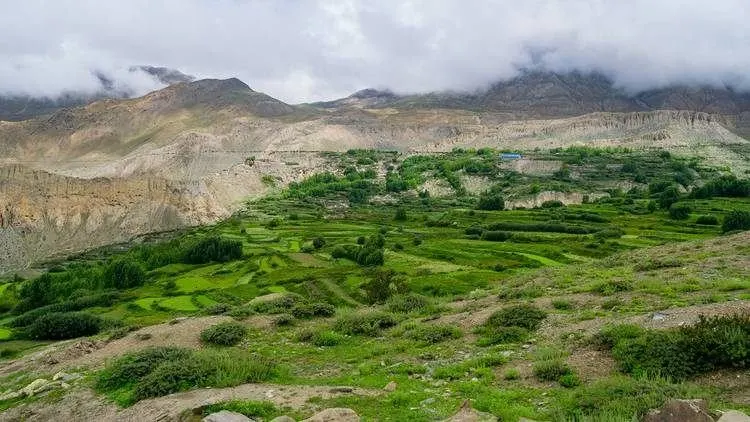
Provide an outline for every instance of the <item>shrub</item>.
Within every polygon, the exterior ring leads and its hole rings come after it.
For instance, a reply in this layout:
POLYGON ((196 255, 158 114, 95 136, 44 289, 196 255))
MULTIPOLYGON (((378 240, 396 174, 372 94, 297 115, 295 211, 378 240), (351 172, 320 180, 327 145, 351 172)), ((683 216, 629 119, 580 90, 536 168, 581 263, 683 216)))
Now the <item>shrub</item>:
POLYGON ((716 216, 712 215, 700 215, 696 220, 696 224, 703 225, 718 225, 718 219, 716 216))
POLYGON ((291 314, 296 318, 302 319, 315 317, 316 316, 326 317, 331 316, 335 313, 335 307, 327 303, 301 303, 294 306, 291 310, 291 314))
POLYGON ((541 381, 557 381, 561 379, 561 377, 571 375, 572 371, 566 363, 559 359, 554 359, 550 360, 546 360, 535 362, 533 366, 533 372, 537 379, 541 381))
POLYGON ((725 217, 722 226, 722 230, 724 233, 732 231, 743 230, 750 230, 750 211, 732 210, 725 217))
POLYGON ((489 231, 484 231, 481 235, 481 239, 487 241, 504 241, 509 239, 512 237, 512 233, 504 231, 491 231, 487 230, 489 231))
POLYGON ((227 346, 232 346, 237 344, 247 335, 247 330, 244 325, 234 322, 223 322, 202 330, 200 337, 202 342, 216 345, 227 346))
POLYGON ((219 315, 228 312, 232 309, 232 305, 225 303, 216 303, 204 308, 204 312, 210 315, 219 315))
POLYGON ((273 321, 275 325, 280 327, 284 326, 288 326, 293 324, 295 320, 294 316, 290 314, 284 313, 280 314, 278 314, 273 321))
POLYGON ((326 242, 324 238, 320 237, 315 237, 312 242, 313 247, 317 250, 318 249, 320 249, 325 246, 326 242))
POLYGON ((492 314, 485 323, 485 327, 520 327, 532 331, 538 329, 541 323, 546 317, 546 313, 533 305, 523 304, 502 309, 492 314))
POLYGON ((562 375, 558 380, 558 381, 562 387, 569 388, 574 388, 581 385, 581 382, 577 375, 573 373, 568 373, 570 374, 562 375))
POLYGON ((272 299, 253 302, 251 302, 250 307, 252 311, 263 314, 276 314, 288 312, 296 306, 305 302, 304 298, 301 295, 293 293, 286 293, 272 299))
POLYGON ((377 335, 384 329, 392 327, 398 324, 397 319, 391 314, 377 311, 371 312, 350 314, 338 318, 334 326, 335 330, 343 334, 352 335, 360 335, 373 336, 377 335))
POLYGON ((486 192, 481 194, 477 205, 477 208, 481 210, 503 210, 505 206, 504 199, 500 193, 486 192))
POLYGON ((139 265, 132 261, 124 258, 111 262, 105 269, 103 273, 103 285, 108 288, 125 289, 140 286, 145 282, 146 278, 145 272, 139 265))
POLYGON ((691 209, 687 204, 673 203, 669 208, 669 214, 670 218, 678 220, 683 220, 689 218, 691 209))
POLYGON ((624 372, 634 374, 657 375, 674 380, 680 380, 723 368, 750 368, 750 316, 738 315, 707 318, 702 316, 695 325, 666 330, 642 330, 640 333, 634 330, 602 334, 602 343, 606 345, 613 344, 612 353, 624 372))
POLYGON ((465 229, 465 234, 468 235, 473 235, 480 236, 484 233, 485 229, 480 226, 471 226, 465 229))
POLYGON ((224 410, 235 412, 251 418, 266 420, 270 420, 274 417, 283 414, 272 402, 265 401, 243 400, 234 400, 225 402, 208 405, 203 410, 203 415, 205 416, 224 410))
POLYGON ((544 201, 541 205, 541 208, 547 209, 564 207, 564 205, 561 201, 557 200, 546 200, 548 201, 544 201))
POLYGON ((113 390, 117 388, 134 384, 142 378, 153 371, 160 365, 169 362, 181 360, 191 355, 191 351, 187 349, 172 347, 154 347, 131 353, 117 359, 107 367, 104 371, 99 374, 96 383, 97 388, 107 390, 113 390))
POLYGON ((200 364, 197 360, 191 359, 179 359, 181 360, 165 362, 158 366, 151 372, 138 381, 133 390, 133 396, 136 401, 148 398, 158 397, 185 390, 197 387, 206 383, 206 381, 210 374, 210 370, 200 364))
POLYGON ((594 287, 594 291, 595 291, 603 295, 611 295, 620 292, 628 291, 632 289, 632 285, 629 281, 620 279, 610 279, 600 283, 594 287))
POLYGON ((407 289, 404 279, 392 270, 378 270, 373 273, 371 278, 361 286, 365 293, 365 297, 369 303, 382 303, 395 294, 405 293, 407 289))
POLYGON ((80 312, 61 312, 44 315, 35 320, 26 330, 27 335, 33 339, 44 340, 56 340, 67 339, 97 334, 101 330, 102 320, 100 317, 88 313, 80 312))
POLYGON ((598 333, 593 336, 592 341, 593 344, 599 347, 610 349, 621 340, 633 339, 638 337, 643 334, 644 330, 642 327, 631 324, 621 324, 617 325, 611 325, 603 327, 598 333))
POLYGON ((477 344, 480 346, 487 346, 499 344, 516 343, 522 342, 528 337, 529 332, 526 328, 512 326, 510 327, 497 327, 480 329, 479 333, 483 335, 478 339, 477 344))
POLYGON ((510 368, 504 372, 503 377, 506 380, 515 380, 520 379, 521 375, 519 370, 516 368, 510 368))
POLYGON ((454 326, 444 325, 420 325, 406 331, 405 336, 407 338, 425 343, 433 344, 452 339, 456 339, 461 337, 462 333, 460 329, 454 326))
POLYGON ((423 311, 431 306, 431 301, 425 296, 414 293, 408 293, 404 294, 395 295, 389 298, 387 303, 387 307, 390 311, 400 313, 422 312, 423 311))
POLYGON ((557 309, 558 310, 570 310, 574 308, 573 304, 569 301, 560 299, 555 299, 557 300, 553 300, 551 304, 552 304, 553 308, 557 309))
POLYGON ((10 324, 15 327, 23 327, 31 324, 43 315, 56 312, 67 312, 78 311, 87 308, 97 306, 109 306, 115 303, 119 297, 119 293, 115 292, 104 292, 98 294, 85 296, 59 303, 40 307, 25 313, 15 318, 10 324))
POLYGON ((400 207, 396 210, 394 217, 394 220, 399 221, 404 221, 408 220, 408 216, 406 211, 404 208, 400 207))
POLYGON ((320 347, 328 347, 335 346, 342 343, 346 337, 334 331, 327 330, 318 332, 313 336, 311 340, 313 345, 320 347))

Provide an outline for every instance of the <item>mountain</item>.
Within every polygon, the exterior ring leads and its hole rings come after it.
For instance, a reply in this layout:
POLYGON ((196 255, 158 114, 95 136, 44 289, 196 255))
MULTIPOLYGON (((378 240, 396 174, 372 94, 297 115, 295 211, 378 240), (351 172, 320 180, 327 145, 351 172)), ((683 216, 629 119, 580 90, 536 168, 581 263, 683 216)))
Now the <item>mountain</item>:
MULTIPOLYGON (((117 81, 112 77, 99 70, 93 70, 92 74, 96 77, 99 83, 99 87, 94 93, 87 93, 71 91, 67 91, 56 97, 35 96, 19 94, 0 95, 0 120, 11 121, 19 121, 50 114, 60 109, 84 105, 103 99, 123 99, 133 97, 136 92, 121 81, 117 81)), ((148 66, 134 66, 128 69, 130 73, 141 72, 150 76, 157 82, 165 86, 192 81, 196 78, 171 68, 148 66)))
POLYGON ((313 104, 327 109, 352 107, 365 108, 427 109, 442 108, 502 113, 515 119, 573 117, 595 112, 631 112, 665 110, 684 110, 721 115, 727 117, 738 132, 746 136, 750 135, 750 93, 737 91, 730 87, 694 86, 677 85, 644 91, 633 94, 615 86, 611 80, 602 74, 577 72, 563 73, 536 71, 527 71, 515 78, 493 84, 486 89, 472 92, 435 92, 423 94, 397 95, 389 91, 365 89, 343 99, 313 104))
POLYGON ((242 207, 248 197, 259 197, 273 189, 322 171, 339 171, 339 165, 322 152, 366 148, 398 150, 407 154, 449 151, 455 148, 492 148, 518 150, 542 150, 573 145, 621 146, 633 149, 658 147, 680 154, 704 157, 705 164, 730 169, 738 175, 750 170, 750 142, 736 134, 740 114, 713 114, 693 109, 743 111, 742 95, 726 90, 665 89, 634 97, 613 88, 606 79, 582 75, 531 74, 519 79, 495 85, 486 91, 468 94, 448 93, 405 96, 386 91, 364 90, 344 100, 315 105, 291 105, 252 89, 239 79, 209 79, 176 83, 138 98, 100 100, 23 121, 0 121, 0 248, 15 254, 0 261, 0 273, 25 267, 63 252, 69 253, 134 238, 138 235, 219 221, 242 207), (674 105, 684 109, 651 110, 674 105))

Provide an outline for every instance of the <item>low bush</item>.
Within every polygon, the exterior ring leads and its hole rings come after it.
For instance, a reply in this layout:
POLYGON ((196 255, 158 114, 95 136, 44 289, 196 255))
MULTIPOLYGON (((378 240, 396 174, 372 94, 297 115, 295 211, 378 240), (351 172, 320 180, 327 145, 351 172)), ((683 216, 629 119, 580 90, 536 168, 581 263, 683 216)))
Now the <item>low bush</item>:
POLYGON ((750 211, 732 210, 725 217, 722 226, 722 230, 724 233, 732 231, 746 230, 750 230, 750 211))
POLYGON ((223 322, 204 329, 200 335, 201 341, 205 343, 224 346, 232 346, 237 344, 247 335, 247 329, 244 325, 234 322, 223 322))
POLYGON ((477 208, 481 210, 503 210, 505 206, 504 199, 500 193, 492 192, 488 191, 481 194, 477 206, 477 208))
POLYGON ((716 216, 712 215, 700 215, 696 220, 696 224, 703 225, 714 225, 714 226, 719 224, 718 218, 716 216))
POLYGON ((35 320, 25 331, 30 338, 40 340, 60 340, 92 335, 97 334, 102 327, 103 320, 99 317, 85 312, 63 312, 59 313, 52 313, 44 315, 35 320))
POLYGON ((240 241, 225 239, 218 236, 214 236, 205 238, 199 240, 187 248, 184 253, 183 262, 190 264, 201 264, 211 262, 226 262, 242 258, 242 242, 240 241))
POLYGON ((344 336, 334 331, 328 330, 316 332, 311 340, 312 344, 319 347, 328 347, 335 346, 342 343, 345 339, 344 336))
POLYGON ((151 348, 128 354, 113 361, 98 375, 95 386, 101 392, 117 392, 118 402, 122 405, 129 405, 136 401, 200 387, 227 387, 247 383, 270 380, 276 373, 276 368, 268 359, 249 356, 243 352, 215 351, 194 351, 187 349, 168 347, 151 348))
POLYGON ((565 300, 559 299, 555 299, 557 300, 553 300, 551 304, 552 304, 553 308, 557 309, 558 310, 570 310, 574 308, 574 304, 572 302, 565 300))
POLYGON ((317 302, 315 303, 301 303, 294 306, 291 310, 291 314, 296 318, 303 319, 315 317, 328 317, 335 314, 335 306, 322 302, 317 302))
POLYGON ((430 299, 428 297, 414 293, 407 293, 405 294, 401 294, 395 295, 389 298, 386 305, 391 312, 401 313, 422 312, 432 307, 430 299))
POLYGON ((624 372, 632 374, 656 375, 675 380, 680 380, 723 368, 737 368, 742 369, 750 367, 750 316, 744 315, 704 318, 703 315, 697 324, 666 330, 639 330, 632 328, 620 328, 600 333, 600 341, 603 345, 612 347, 612 354, 624 372))
POLYGON ((520 379, 521 375, 519 370, 516 368, 510 368, 504 372, 503 377, 506 380, 515 380, 520 379))
POLYGON ((270 299, 253 301, 249 306, 252 311, 263 314, 276 314, 290 312, 294 307, 305 303, 305 299, 301 295, 293 293, 286 293, 270 299))
POLYGON ((539 328, 540 324, 547 316, 544 311, 532 305, 524 304, 501 309, 492 314, 485 323, 484 326, 493 328, 502 327, 520 327, 530 331, 534 331, 539 328))
POLYGON ((541 381, 559 381, 562 377, 571 375, 573 373, 570 367, 565 362, 560 359, 555 359, 551 360, 544 360, 533 363, 533 372, 536 378, 541 381))
POLYGON ((229 312, 232 308, 231 304, 223 303, 215 303, 205 308, 204 311, 206 314, 213 315, 220 315, 229 312))
POLYGON ((404 334, 405 337, 414 340, 425 343, 432 344, 442 342, 447 340, 460 338, 462 334, 461 330, 455 326, 443 325, 419 325, 407 330, 404 334))
POLYGON ((632 285, 630 281, 619 279, 609 279, 598 284, 594 286, 593 291, 603 295, 610 295, 621 292, 628 291, 632 289, 632 285))
POLYGON ((119 297, 119 293, 109 291, 93 295, 89 295, 59 303, 45 306, 26 312, 13 320, 10 325, 14 327, 24 327, 30 325, 40 317, 47 314, 53 313, 77 311, 91 307, 100 306, 109 306, 115 303, 119 297))
POLYGON ((374 311, 363 313, 355 313, 339 317, 334 324, 334 329, 342 334, 353 335, 377 336, 384 329, 392 327, 398 324, 398 321, 394 315, 387 313, 374 311))
POLYGON ((478 331, 481 335, 477 342, 477 345, 482 346, 489 346, 498 344, 517 343, 524 341, 529 335, 529 331, 524 328, 511 326, 513 327, 505 327, 483 328, 478 331))
POLYGON ((687 204, 675 203, 669 207, 669 214, 670 218, 678 220, 683 220, 689 218, 691 209, 687 204))
POLYGON ((270 420, 277 416, 283 415, 283 412, 274 405, 274 403, 266 401, 240 400, 234 400, 208 405, 203 410, 203 415, 205 416, 225 410, 241 414, 253 419, 270 420))
POLYGON ((487 230, 487 231, 482 232, 480 239, 487 241, 506 241, 512 237, 512 233, 504 231, 487 230))
POLYGON ((555 208, 559 208, 564 207, 564 205, 561 201, 557 200, 546 200, 548 201, 544 201, 541 205, 541 208, 546 209, 555 208))

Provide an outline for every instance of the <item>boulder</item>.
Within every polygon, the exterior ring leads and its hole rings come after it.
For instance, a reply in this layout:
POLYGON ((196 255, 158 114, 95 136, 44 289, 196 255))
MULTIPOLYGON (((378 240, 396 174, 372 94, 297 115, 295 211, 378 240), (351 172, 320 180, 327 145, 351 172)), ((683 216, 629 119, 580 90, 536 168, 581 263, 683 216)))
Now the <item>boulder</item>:
POLYGON ((53 376, 52 380, 55 381, 70 382, 81 378, 83 377, 79 374, 75 373, 70 373, 70 374, 63 372, 58 372, 53 376))
POLYGON ((269 422, 296 422, 295 419, 292 418, 288 416, 284 415, 285 416, 280 416, 273 419, 269 422))
POLYGON ((330 408, 322 411, 309 418, 302 421, 303 422, 359 422, 360 418, 353 410, 346 408, 330 408))
POLYGON ((202 422, 253 422, 253 420, 240 413, 224 410, 218 412, 210 414, 202 419, 202 422))
POLYGON ((455 414, 443 422, 497 422, 498 418, 491 414, 478 411, 472 408, 469 400, 465 400, 456 414, 455 414))
POLYGON ((705 400, 689 400, 671 399, 664 404, 660 409, 653 409, 646 414, 641 422, 714 422, 713 418, 708 414, 707 404, 705 400))
POLYGON ((750 417, 744 413, 737 411, 733 410, 729 410, 722 413, 720 417, 717 422, 750 422, 750 417))
POLYGON ((51 382, 51 381, 44 379, 39 378, 33 381, 29 384, 20 390, 20 393, 27 396, 32 396, 40 392, 44 391, 51 382))
POLYGON ((396 390, 397 388, 397 383, 393 381, 391 381, 382 389, 387 392, 392 392, 396 390))
POLYGON ((0 401, 10 400, 23 396, 24 394, 19 391, 10 391, 1 395, 0 396, 0 401))

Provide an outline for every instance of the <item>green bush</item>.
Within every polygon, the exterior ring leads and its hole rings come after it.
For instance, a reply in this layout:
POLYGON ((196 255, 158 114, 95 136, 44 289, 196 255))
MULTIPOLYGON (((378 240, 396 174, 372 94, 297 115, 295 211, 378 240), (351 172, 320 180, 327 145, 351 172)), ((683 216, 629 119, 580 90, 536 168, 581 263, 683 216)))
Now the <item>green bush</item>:
POLYGON ((421 312, 432 307, 429 297, 414 293, 407 293, 405 294, 400 294, 390 297, 387 302, 387 307, 391 312, 402 313, 421 312))
POLYGON ((504 231, 486 230, 488 231, 483 231, 481 235, 481 239, 487 241, 506 241, 512 237, 512 233, 504 231))
POLYGON ((574 388, 580 386, 581 382, 577 375, 573 373, 569 373, 561 376, 558 381, 562 387, 569 388, 574 388))
POLYGON ((569 301, 560 299, 556 299, 551 302, 551 303, 553 307, 554 308, 558 310, 570 310, 574 308, 574 304, 569 301))
POLYGON ((522 304, 502 309, 492 314, 487 320, 484 325, 491 328, 500 327, 520 327, 530 331, 534 331, 539 328, 540 324, 546 317, 546 313, 542 310, 532 305, 526 304, 522 304))
POLYGON ((247 335, 247 329, 244 325, 234 322, 223 322, 207 328, 202 331, 200 337, 202 342, 216 345, 227 346, 232 346, 237 344, 247 335))
POLYGON ((305 299, 301 295, 293 293, 286 293, 272 299, 253 302, 250 305, 250 309, 255 312, 263 314, 273 314, 286 313, 297 306, 305 303, 305 299))
POLYGON ((324 238, 320 237, 316 237, 312 240, 312 244, 315 250, 320 249, 325 246, 326 242, 324 238))
POLYGON ((404 333, 405 337, 414 340, 425 343, 433 344, 452 339, 456 339, 461 337, 462 333, 460 329, 454 326, 444 325, 420 325, 409 329, 404 333))
POLYGON ((478 331, 482 336, 478 339, 477 344, 480 346, 489 346, 498 344, 519 343, 523 341, 528 337, 529 332, 526 328, 512 326, 510 327, 501 327, 483 328, 478 331))
POLYGON ((99 317, 88 313, 80 312, 62 312, 58 313, 52 313, 44 315, 35 320, 26 330, 26 334, 32 339, 45 340, 60 340, 92 335, 96 334, 101 330, 103 320, 99 317))
POLYGON ((31 324, 42 316, 50 313, 61 312, 67 312, 78 311, 86 308, 98 306, 110 306, 116 302, 119 297, 119 292, 105 292, 97 294, 85 296, 55 304, 40 307, 25 313, 17 317, 11 322, 11 326, 18 327, 24 327, 31 324))
POLYGON ((328 347, 335 346, 342 343, 344 341, 345 337, 338 333, 334 331, 327 330, 315 333, 311 340, 312 344, 319 347, 328 347))
POLYGON ((335 314, 335 306, 322 302, 317 302, 315 303, 301 303, 294 306, 291 310, 291 314, 296 318, 303 319, 315 317, 328 317, 335 314))
POLYGON ((707 318, 702 316, 697 324, 666 330, 644 330, 639 333, 636 329, 621 328, 616 331, 601 334, 601 342, 606 346, 612 345, 612 354, 624 372, 633 374, 656 375, 675 380, 680 380, 723 368, 750 368, 750 316, 738 315, 707 318))
POLYGON ((559 359, 553 359, 551 360, 544 360, 533 363, 533 372, 536 378, 542 381, 557 381, 561 379, 561 377, 571 375, 573 370, 563 361, 559 359))
POLYGON ((394 216, 394 220, 397 221, 406 221, 408 220, 408 216, 406 210, 402 207, 398 207, 396 211, 394 216))
POLYGON ((703 225, 714 225, 714 226, 719 224, 718 219, 716 216, 712 215, 700 215, 696 220, 696 224, 703 225))
POLYGON ((97 388, 104 390, 113 390, 122 387, 132 385, 164 363, 176 361, 184 359, 190 356, 192 352, 188 349, 173 347, 154 347, 131 353, 117 359, 109 365, 99 375, 96 382, 97 388))
POLYGON ((541 205, 541 208, 545 209, 558 208, 564 207, 564 205, 561 201, 557 200, 546 200, 548 201, 544 201, 541 205))
POLYGON ((197 387, 201 385, 205 385, 207 380, 210 375, 210 369, 202 366, 200 362, 194 359, 187 358, 174 361, 165 362, 153 369, 153 371, 142 377, 134 387, 133 392, 133 396, 136 401, 148 398, 158 397, 197 387))
POLYGON ((732 210, 725 217, 722 226, 722 230, 724 233, 732 231, 745 230, 750 230, 750 211, 732 210))
POLYGON ((146 274, 139 264, 125 258, 120 258, 108 264, 103 273, 103 285, 108 288, 126 289, 142 285, 146 279, 146 274))
POLYGON ((505 206, 504 199, 500 193, 491 192, 487 191, 480 195, 478 203, 477 208, 481 210, 503 210, 505 206))
POLYGON ((677 203, 673 203, 669 208, 669 214, 670 218, 678 220, 683 220, 689 218, 691 209, 688 205, 684 204, 677 203))
POLYGON ((394 270, 377 270, 373 272, 371 278, 360 286, 364 292, 366 300, 370 303, 382 303, 388 300, 391 296, 405 293, 407 289, 404 278, 393 271, 394 270))
POLYGON ((231 304, 223 303, 215 303, 205 308, 204 311, 206 314, 213 315, 220 315, 229 312, 232 308, 231 304))
POLYGON ((257 419, 262 417, 262 420, 270 420, 284 413, 274 405, 274 403, 266 401, 240 400, 233 400, 214 404, 208 406, 203 409, 203 416, 205 416, 225 410, 239 413, 248 417, 257 419))
POLYGON ((398 320, 392 314, 375 311, 370 312, 349 314, 338 318, 334 325, 334 329, 342 334, 353 335, 377 336, 384 329, 392 327, 398 324, 398 320))

